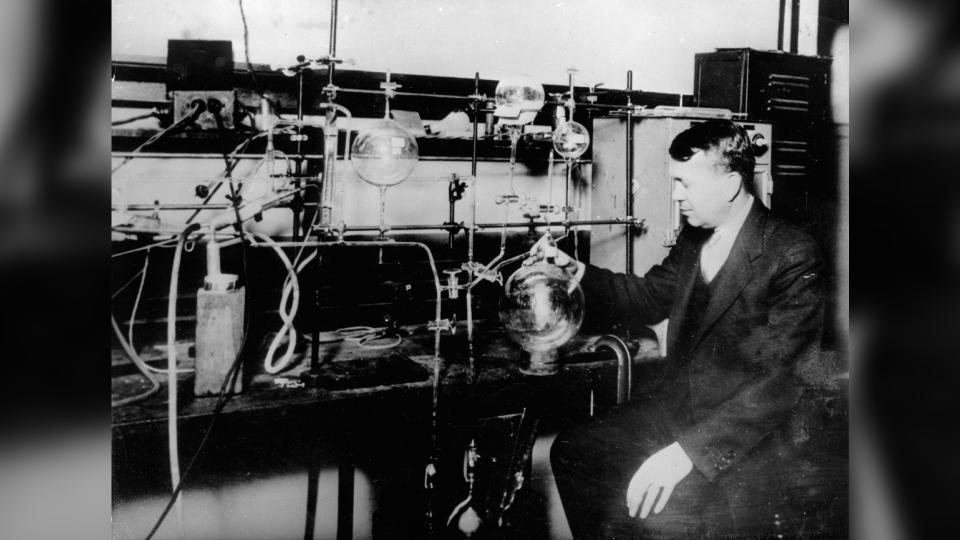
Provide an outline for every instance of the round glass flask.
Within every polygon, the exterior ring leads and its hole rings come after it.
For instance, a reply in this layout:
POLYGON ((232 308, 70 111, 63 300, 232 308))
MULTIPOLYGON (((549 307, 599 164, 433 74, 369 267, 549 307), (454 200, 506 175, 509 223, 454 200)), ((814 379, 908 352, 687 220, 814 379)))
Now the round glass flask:
POLYGON ((521 125, 531 122, 545 103, 545 94, 542 84, 527 76, 512 76, 500 80, 495 90, 495 102, 496 108, 494 114, 503 123, 521 125))
POLYGON ((554 131, 553 138, 553 146, 555 151, 565 159, 576 159, 583 155, 589 147, 590 141, 589 133, 583 125, 574 121, 566 121, 554 131))
POLYGON ((383 119, 377 121, 369 128, 357 135, 351 147, 351 163, 359 177, 374 186, 387 187, 399 184, 411 174, 418 161, 418 145, 415 137, 393 120, 383 119))
POLYGON ((531 354, 529 368, 523 371, 532 374, 550 374, 556 372, 557 349, 576 335, 583 321, 585 304, 583 292, 576 280, 570 273, 549 262, 539 262, 529 266, 523 266, 509 277, 505 285, 499 308, 499 316, 510 338, 531 354))

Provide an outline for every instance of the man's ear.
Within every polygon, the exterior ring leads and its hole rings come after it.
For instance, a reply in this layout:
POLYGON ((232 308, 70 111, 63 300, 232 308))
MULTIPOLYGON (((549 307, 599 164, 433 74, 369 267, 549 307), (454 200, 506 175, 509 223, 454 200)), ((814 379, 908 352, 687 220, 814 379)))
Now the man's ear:
POLYGON ((741 174, 737 172, 729 172, 724 175, 722 179, 728 202, 732 202, 740 193, 744 188, 743 179, 741 174))

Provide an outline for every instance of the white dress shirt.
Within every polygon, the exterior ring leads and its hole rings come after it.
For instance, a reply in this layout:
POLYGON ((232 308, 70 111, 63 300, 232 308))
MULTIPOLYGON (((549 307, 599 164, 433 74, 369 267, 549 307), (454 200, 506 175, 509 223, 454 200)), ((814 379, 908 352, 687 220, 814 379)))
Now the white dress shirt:
POLYGON ((724 223, 715 228, 713 234, 705 244, 701 252, 700 264, 703 277, 707 284, 711 282, 725 262, 753 204, 754 197, 748 194, 747 198, 743 205, 732 212, 724 223))

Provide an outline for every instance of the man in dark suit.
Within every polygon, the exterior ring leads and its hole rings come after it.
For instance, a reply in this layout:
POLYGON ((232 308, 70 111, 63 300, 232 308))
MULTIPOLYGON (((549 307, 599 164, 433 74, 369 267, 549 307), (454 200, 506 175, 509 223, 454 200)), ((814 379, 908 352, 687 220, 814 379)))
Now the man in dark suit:
POLYGON ((745 512, 742 503, 771 500, 756 497, 766 489, 776 490, 778 481, 769 471, 784 470, 792 450, 783 430, 805 387, 797 366, 818 359, 822 321, 821 258, 815 242, 803 232, 770 214, 751 194, 754 158, 748 135, 732 121, 712 120, 697 124, 676 137, 670 149, 674 196, 687 223, 667 258, 642 277, 620 274, 575 261, 541 241, 531 252, 539 257, 551 255, 579 278, 587 301, 586 322, 600 328, 621 325, 653 324, 669 317, 666 373, 628 405, 569 432, 559 434, 551 450, 551 463, 569 524, 576 538, 694 537, 755 534, 751 520, 780 524, 775 508, 752 507, 745 512))

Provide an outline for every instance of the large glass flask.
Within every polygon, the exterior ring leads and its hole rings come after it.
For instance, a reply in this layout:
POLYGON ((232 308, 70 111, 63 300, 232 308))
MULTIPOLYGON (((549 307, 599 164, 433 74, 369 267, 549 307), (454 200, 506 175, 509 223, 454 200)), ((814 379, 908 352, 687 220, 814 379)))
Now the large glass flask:
POLYGON ((529 368, 524 371, 533 374, 548 374, 556 372, 557 348, 564 344, 577 333, 583 321, 585 301, 583 293, 575 278, 570 273, 551 263, 542 261, 528 266, 523 266, 508 278, 500 303, 499 316, 510 337, 531 355, 529 368))

